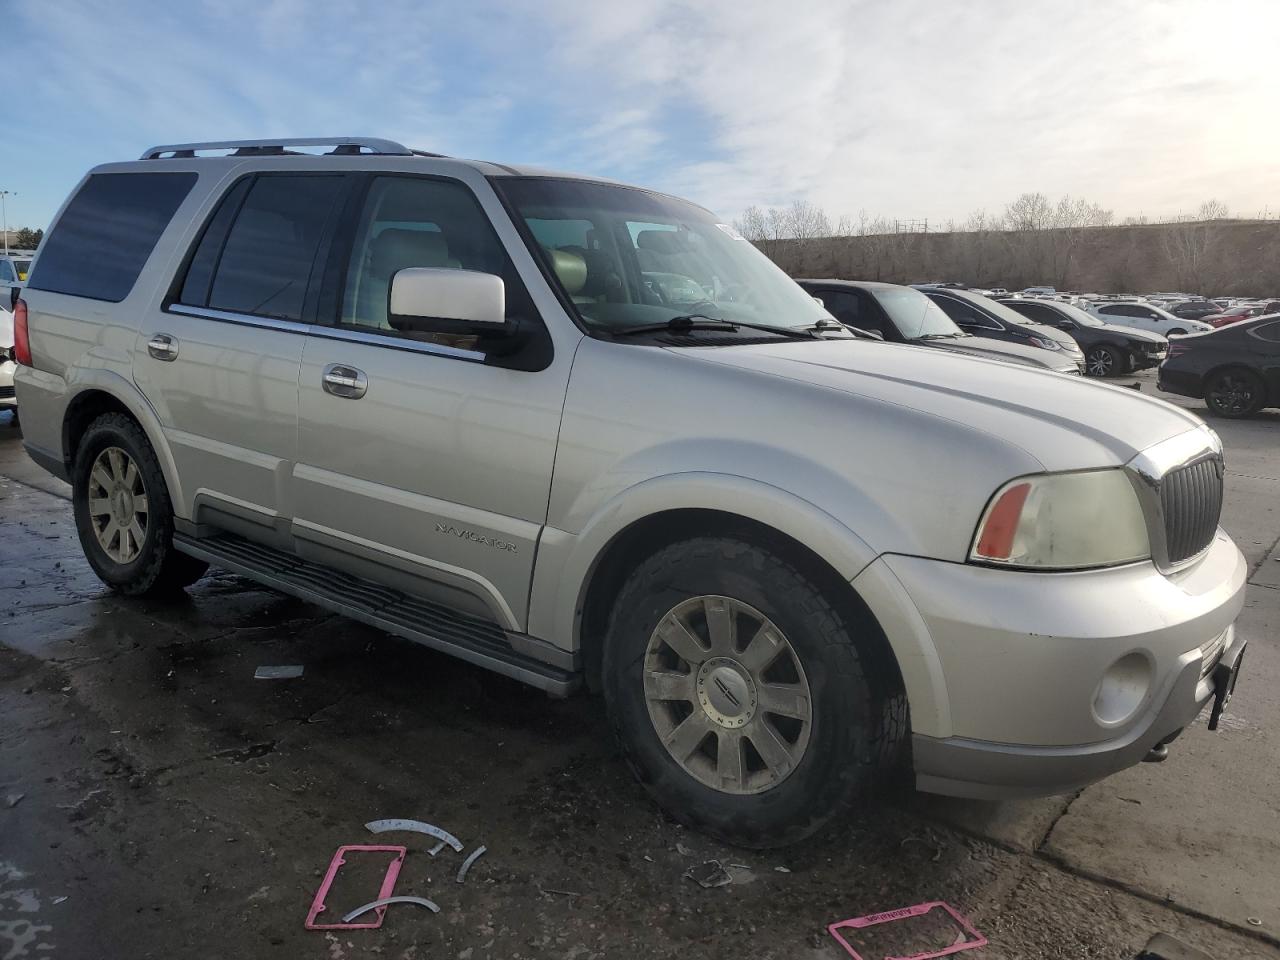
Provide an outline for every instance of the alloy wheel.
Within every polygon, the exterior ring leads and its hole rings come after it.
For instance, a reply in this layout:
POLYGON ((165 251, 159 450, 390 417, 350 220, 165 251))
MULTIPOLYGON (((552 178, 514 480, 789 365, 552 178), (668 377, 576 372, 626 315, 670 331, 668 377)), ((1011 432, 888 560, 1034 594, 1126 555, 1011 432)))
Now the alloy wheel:
POLYGON ((1249 377, 1239 374, 1226 373, 1216 378, 1208 394, 1208 398, 1218 410, 1228 414, 1238 415, 1250 411, 1254 403, 1254 389, 1249 377))
POLYGON ((1115 366, 1115 358, 1108 350, 1095 350, 1090 353, 1087 359, 1087 369, 1089 374, 1096 377, 1106 377, 1112 372, 1115 366))
POLYGON ((139 469, 128 453, 119 447, 111 446, 101 451, 90 470, 88 488, 88 511, 93 531, 99 544, 110 559, 120 564, 127 564, 136 559, 145 540, 149 517, 148 499, 139 469))
POLYGON ((781 630, 759 611, 744 602, 721 596, 698 596, 679 603, 663 616, 650 636, 643 668, 644 691, 650 719, 669 755, 696 780, 721 792, 737 795, 757 794, 776 786, 798 767, 808 745, 813 722, 812 697, 800 659, 781 630))

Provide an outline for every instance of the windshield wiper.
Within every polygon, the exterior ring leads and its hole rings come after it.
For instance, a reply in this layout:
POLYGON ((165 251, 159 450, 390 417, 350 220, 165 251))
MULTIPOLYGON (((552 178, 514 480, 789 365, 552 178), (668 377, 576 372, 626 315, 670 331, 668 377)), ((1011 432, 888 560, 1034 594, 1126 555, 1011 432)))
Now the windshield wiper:
POLYGON ((807 328, 796 328, 780 327, 712 317, 699 314, 687 314, 674 317, 663 323, 648 324, 612 331, 614 336, 629 336, 642 334, 667 332, 682 333, 697 329, 705 329, 734 331, 740 328, 764 331, 782 336, 801 339, 815 339, 820 338, 817 333, 807 328))
POLYGON ((920 336, 914 339, 921 340, 952 339, 965 337, 969 335, 961 331, 957 333, 935 334, 926 334, 920 336))

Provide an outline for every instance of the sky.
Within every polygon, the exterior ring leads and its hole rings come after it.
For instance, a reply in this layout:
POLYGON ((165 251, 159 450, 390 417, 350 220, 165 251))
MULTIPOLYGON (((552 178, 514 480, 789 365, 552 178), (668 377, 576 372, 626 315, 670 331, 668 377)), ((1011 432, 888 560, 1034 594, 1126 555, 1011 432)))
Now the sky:
POLYGON ((276 136, 369 135, 451 155, 530 164, 607 176, 685 196, 732 218, 748 206, 811 201, 829 213, 943 222, 981 209, 996 213, 1022 192, 1082 196, 1124 216, 1172 217, 1215 197, 1237 215, 1280 214, 1280 4, 1272 0, 654 0, 518 0, 451 3, 407 0, 0 0, 11 86, 0 153, 0 189, 17 192, 7 203, 9 226, 45 226, 81 175, 96 163, 135 158, 151 144, 276 136))

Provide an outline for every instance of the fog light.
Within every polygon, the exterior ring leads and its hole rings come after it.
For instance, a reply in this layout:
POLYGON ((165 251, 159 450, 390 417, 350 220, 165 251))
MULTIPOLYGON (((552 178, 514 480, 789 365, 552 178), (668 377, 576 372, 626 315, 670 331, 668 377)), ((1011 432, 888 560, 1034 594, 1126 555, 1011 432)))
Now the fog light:
POLYGON ((1131 718, 1143 703, 1151 683, 1152 667, 1150 660, 1142 653, 1132 652, 1117 660, 1106 672, 1095 694, 1093 705, 1094 715, 1100 723, 1110 726, 1119 724, 1131 718))

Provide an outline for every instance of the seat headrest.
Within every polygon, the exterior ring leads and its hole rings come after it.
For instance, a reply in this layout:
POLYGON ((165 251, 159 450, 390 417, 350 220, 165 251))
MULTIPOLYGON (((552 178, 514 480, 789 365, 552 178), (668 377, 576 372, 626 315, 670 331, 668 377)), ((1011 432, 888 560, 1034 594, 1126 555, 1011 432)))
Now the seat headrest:
POLYGON ((450 259, 448 244, 440 232, 402 229, 387 229, 379 233, 373 244, 370 264, 372 273, 387 279, 401 269, 413 267, 441 267, 456 266, 456 262, 450 259))
POLYGON ((687 250, 687 242, 678 231, 658 230, 645 230, 639 232, 636 237, 636 244, 638 248, 664 254, 678 254, 687 250))
POLYGON ((573 295, 579 294, 586 285, 588 271, 585 259, 576 253, 562 249, 552 249, 547 251, 550 260, 554 271, 568 294, 573 295))

